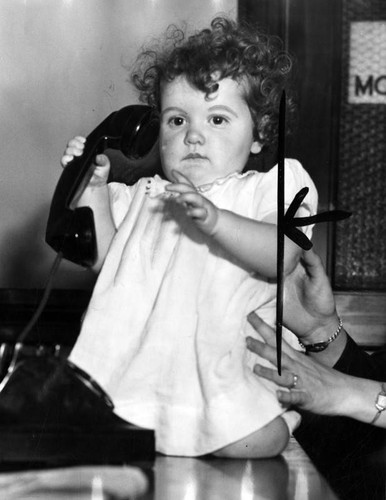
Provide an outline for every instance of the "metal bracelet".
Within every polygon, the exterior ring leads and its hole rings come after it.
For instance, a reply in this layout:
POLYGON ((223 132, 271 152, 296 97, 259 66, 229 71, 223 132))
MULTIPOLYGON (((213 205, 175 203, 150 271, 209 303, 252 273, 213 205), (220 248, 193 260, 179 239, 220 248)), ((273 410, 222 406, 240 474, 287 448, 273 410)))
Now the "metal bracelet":
POLYGON ((339 316, 339 324, 337 330, 333 333, 334 334, 325 341, 317 342, 317 343, 305 345, 298 338, 298 341, 301 347, 305 349, 306 352, 320 352, 326 349, 329 345, 332 342, 337 338, 341 331, 343 326, 343 322, 339 316))

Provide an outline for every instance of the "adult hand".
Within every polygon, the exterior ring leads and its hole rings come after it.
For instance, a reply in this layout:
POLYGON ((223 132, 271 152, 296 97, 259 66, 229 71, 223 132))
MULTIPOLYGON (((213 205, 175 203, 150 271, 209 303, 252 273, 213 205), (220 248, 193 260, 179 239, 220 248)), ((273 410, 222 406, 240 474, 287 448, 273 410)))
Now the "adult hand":
POLYGON ((173 199, 177 203, 184 209, 187 216, 190 217, 199 229, 206 234, 212 235, 218 220, 218 208, 210 201, 199 193, 197 191, 195 187, 186 176, 176 170, 172 172, 176 182, 166 186, 166 190, 175 193, 177 196, 173 199))
MULTIPOLYGON (((98 187, 106 185, 110 169, 110 162, 107 156, 103 154, 100 154, 95 157, 94 162, 95 167, 91 178, 88 185, 91 187, 98 187)), ((74 158, 82 155, 85 147, 86 139, 81 136, 77 136, 70 140, 61 159, 61 164, 64 169, 74 158)))
MULTIPOLYGON (((277 370, 256 364, 253 371, 258 375, 270 380, 283 388, 277 391, 278 400, 285 406, 292 406, 315 413, 323 415, 341 415, 351 410, 344 405, 350 405, 350 387, 354 378, 323 365, 314 359, 293 349, 283 339, 282 352, 282 375, 278 374, 277 370)), ((248 317, 249 322, 265 341, 264 343, 250 337, 247 338, 247 346, 249 350, 268 360, 277 367, 274 330, 255 314, 251 313, 248 317)))
POLYGON ((283 324, 301 340, 308 344, 322 340, 326 340, 338 328, 339 320, 336 310, 334 298, 330 283, 320 258, 313 250, 303 251, 300 262, 292 273, 286 277, 284 284, 283 324))

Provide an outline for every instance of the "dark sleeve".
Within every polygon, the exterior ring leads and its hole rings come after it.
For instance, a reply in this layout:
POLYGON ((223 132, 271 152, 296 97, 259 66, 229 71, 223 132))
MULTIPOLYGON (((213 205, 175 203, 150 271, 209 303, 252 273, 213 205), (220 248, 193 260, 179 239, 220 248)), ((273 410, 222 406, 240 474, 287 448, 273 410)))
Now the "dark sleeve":
POLYGON ((348 336, 347 344, 340 358, 334 367, 337 370, 347 374, 363 378, 374 380, 386 381, 386 351, 384 350, 375 353, 371 355, 367 353, 354 342, 350 336, 348 336))
MULTIPOLYGON (((317 467, 342 499, 367 499, 376 500, 384 498, 385 484, 385 430, 344 417, 329 417, 312 414, 308 412, 300 412, 302 416, 302 422, 294 434, 298 441, 317 467)), ((349 336, 347 344, 343 353, 334 368, 349 375, 376 380, 386 381, 386 351, 370 355, 361 349, 349 336)))

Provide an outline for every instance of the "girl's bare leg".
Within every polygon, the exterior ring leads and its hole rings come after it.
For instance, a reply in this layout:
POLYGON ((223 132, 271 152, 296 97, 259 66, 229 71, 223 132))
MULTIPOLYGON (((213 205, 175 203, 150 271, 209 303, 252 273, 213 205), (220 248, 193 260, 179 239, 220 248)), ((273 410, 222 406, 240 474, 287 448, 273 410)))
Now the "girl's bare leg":
POLYGON ((240 440, 233 443, 213 453, 216 457, 237 458, 267 458, 279 455, 287 446, 289 439, 289 430, 284 420, 279 416, 264 427, 240 440))

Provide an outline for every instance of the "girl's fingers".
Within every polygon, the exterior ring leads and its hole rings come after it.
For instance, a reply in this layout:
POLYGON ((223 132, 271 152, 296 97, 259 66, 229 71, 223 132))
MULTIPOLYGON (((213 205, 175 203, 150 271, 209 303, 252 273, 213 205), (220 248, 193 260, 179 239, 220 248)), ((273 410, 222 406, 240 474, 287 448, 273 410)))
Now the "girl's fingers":
POLYGON ((203 208, 203 201, 202 197, 198 194, 194 192, 186 192, 188 193, 183 193, 178 196, 175 200, 179 204, 193 208, 203 208))
POLYGON ((83 137, 81 136, 77 136, 75 137, 69 141, 68 146, 80 147, 81 148, 83 147, 86 141, 87 140, 83 137))
POLYGON ((201 207, 197 208, 188 208, 186 212, 187 215, 193 219, 195 219, 204 220, 207 216, 207 210, 204 208, 201 207))
POLYGON ((172 174, 177 183, 184 183, 189 185, 194 188, 194 186, 191 182, 185 175, 180 172, 176 170, 172 170, 172 174))
POLYGON ((68 163, 69 163, 73 160, 74 156, 69 154, 64 154, 62 158, 61 159, 61 163, 62 167, 66 167, 68 163))
POLYGON ((103 154, 100 154, 95 157, 95 162, 94 162, 97 167, 105 167, 109 166, 109 160, 107 156, 103 154))
POLYGON ((84 150, 83 147, 79 148, 80 147, 71 146, 73 147, 67 147, 65 153, 65 155, 80 156, 82 155, 84 150))
MULTIPOLYGON (((84 150, 80 150, 73 148, 67 148, 66 152, 65 153, 61 159, 61 164, 64 168, 65 167, 73 160, 75 156, 78 157, 82 155, 83 151, 84 150)), ((100 154, 95 157, 94 163, 98 169, 98 167, 102 168, 109 167, 110 165, 109 160, 107 156, 103 154, 100 154)))
POLYGON ((85 141, 80 140, 83 138, 75 138, 71 140, 70 140, 65 151, 66 154, 72 154, 78 156, 79 156, 83 153, 84 149, 85 141))
POLYGON ((77 136, 69 141, 64 154, 61 160, 61 165, 64 167, 68 165, 74 158, 74 156, 80 156, 83 154, 84 146, 86 139, 81 136, 77 136))
POLYGON ((192 189, 192 186, 185 183, 176 183, 172 184, 167 184, 164 189, 170 192, 178 193, 182 194, 191 192, 194 193, 196 192, 195 189, 192 189))

